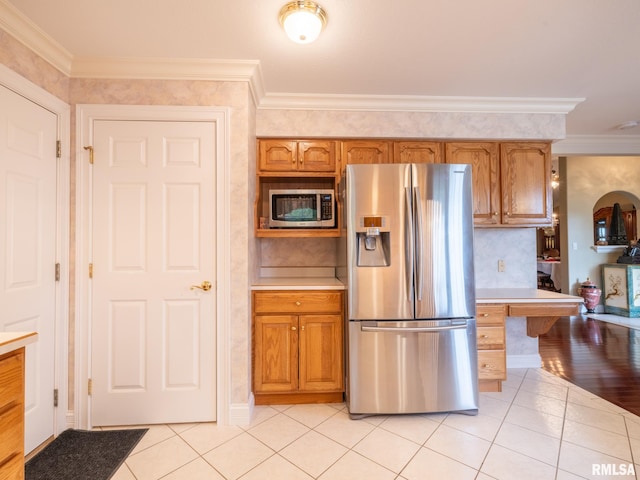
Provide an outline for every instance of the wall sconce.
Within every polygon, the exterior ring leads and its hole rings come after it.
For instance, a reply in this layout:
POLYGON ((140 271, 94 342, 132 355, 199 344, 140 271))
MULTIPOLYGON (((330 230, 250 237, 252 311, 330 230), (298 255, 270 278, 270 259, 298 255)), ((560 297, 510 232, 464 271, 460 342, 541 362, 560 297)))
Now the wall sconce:
POLYGON ((280 9, 279 20, 289 38, 296 43, 307 44, 316 40, 327 22, 327 15, 324 9, 319 5, 312 1, 304 0, 290 1, 280 9))
POLYGON ((559 185, 559 177, 555 170, 552 170, 551 181, 551 185, 553 189, 556 189, 559 185))

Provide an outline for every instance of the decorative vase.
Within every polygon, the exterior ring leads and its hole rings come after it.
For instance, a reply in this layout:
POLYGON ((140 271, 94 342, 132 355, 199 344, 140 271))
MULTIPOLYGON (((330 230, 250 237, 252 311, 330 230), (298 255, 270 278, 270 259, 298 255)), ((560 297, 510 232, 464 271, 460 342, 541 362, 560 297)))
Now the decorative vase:
POLYGON ((587 309, 587 313, 595 313, 595 308, 599 303, 601 295, 601 289, 597 288, 597 285, 591 282, 589 278, 583 283, 582 283, 578 289, 578 295, 584 299, 585 306, 587 309))

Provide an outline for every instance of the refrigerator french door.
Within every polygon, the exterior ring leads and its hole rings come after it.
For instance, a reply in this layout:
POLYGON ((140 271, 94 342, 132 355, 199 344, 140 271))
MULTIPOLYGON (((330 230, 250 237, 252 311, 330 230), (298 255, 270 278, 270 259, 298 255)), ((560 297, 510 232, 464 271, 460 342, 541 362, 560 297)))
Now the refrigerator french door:
POLYGON ((471 166, 458 164, 381 164, 377 165, 350 165, 346 167, 344 189, 345 212, 344 247, 348 321, 345 331, 347 348, 346 399, 350 415, 355 418, 362 415, 456 411, 477 414, 478 404, 471 170, 471 166))

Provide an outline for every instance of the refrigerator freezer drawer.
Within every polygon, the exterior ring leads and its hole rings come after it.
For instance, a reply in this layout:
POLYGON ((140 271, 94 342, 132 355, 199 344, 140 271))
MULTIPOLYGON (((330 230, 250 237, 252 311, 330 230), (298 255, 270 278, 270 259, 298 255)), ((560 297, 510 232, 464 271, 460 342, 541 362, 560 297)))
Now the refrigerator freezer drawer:
POLYGON ((435 331, 417 331, 413 328, 393 331, 372 331, 366 322, 348 322, 348 334, 347 405, 352 416, 378 414, 441 412, 456 411, 477 412, 478 406, 476 333, 475 319, 467 320, 467 328, 442 329, 435 331))

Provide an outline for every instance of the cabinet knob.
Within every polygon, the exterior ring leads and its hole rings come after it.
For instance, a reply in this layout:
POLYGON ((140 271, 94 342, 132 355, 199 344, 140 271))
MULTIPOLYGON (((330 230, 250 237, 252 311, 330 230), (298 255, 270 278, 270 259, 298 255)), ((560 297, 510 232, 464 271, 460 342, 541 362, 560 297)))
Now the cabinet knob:
POLYGON ((510 216, 510 212, 505 212, 504 215, 506 216, 510 216))
POLYGON ((488 368, 492 366, 489 364, 483 364, 482 368, 483 367, 484 368, 488 368))
POLYGON ((488 338, 489 338, 488 335, 485 334, 480 337, 485 339, 488 338))
POLYGON ((297 329, 297 327, 293 326, 291 328, 292 331, 296 331, 297 329))
POLYGON ((299 301, 297 301, 295 302, 296 306, 300 306, 301 304, 301 302, 299 301))
POLYGON ((493 216, 498 216, 498 212, 496 211, 494 211, 493 214, 493 216))
POLYGON ((490 315, 487 313, 483 313, 482 315, 483 317, 487 317, 490 315))
POLYGON ((301 331, 305 331, 305 326, 303 325, 300 327, 301 331))

